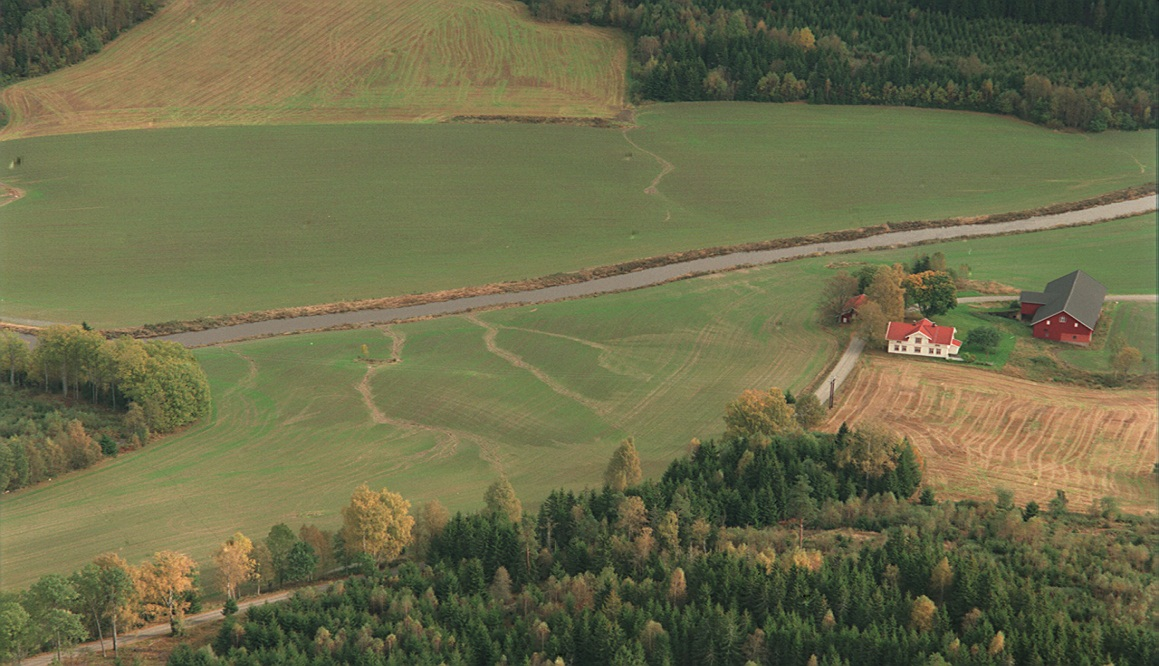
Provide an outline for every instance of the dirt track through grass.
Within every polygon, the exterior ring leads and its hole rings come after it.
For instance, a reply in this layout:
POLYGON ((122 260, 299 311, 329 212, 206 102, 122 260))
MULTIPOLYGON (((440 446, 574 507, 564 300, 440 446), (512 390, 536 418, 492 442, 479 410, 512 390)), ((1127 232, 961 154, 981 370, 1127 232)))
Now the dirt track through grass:
POLYGON ((1115 495, 1124 507, 1132 512, 1155 511, 1159 490, 1151 472, 1159 439, 1159 414, 1155 411, 1156 393, 1152 390, 1098 390, 1062 385, 1036 383, 948 363, 894 357, 874 353, 847 385, 826 427, 869 419, 880 419, 912 441, 924 459, 927 481, 942 498, 992 498, 995 486, 1013 489, 1020 504, 1033 500, 1044 506, 1059 488, 1067 492, 1074 510, 1085 510, 1094 499, 1115 495))
POLYGON ((0 141, 0 163, 23 155, 22 166, 3 175, 3 181, 29 194, 4 208, 4 242, 0 244, 0 317, 93 324, 100 328, 469 288, 710 247, 728 246, 894 222, 1025 210, 1060 201, 1074 201, 1147 181, 1128 154, 1153 165, 1155 132, 1066 135, 1000 118, 905 109, 773 105, 680 104, 651 107, 641 115, 631 140, 675 165, 652 196, 644 193, 659 173, 655 159, 632 148, 617 130, 538 125, 390 125, 196 128, 0 141))

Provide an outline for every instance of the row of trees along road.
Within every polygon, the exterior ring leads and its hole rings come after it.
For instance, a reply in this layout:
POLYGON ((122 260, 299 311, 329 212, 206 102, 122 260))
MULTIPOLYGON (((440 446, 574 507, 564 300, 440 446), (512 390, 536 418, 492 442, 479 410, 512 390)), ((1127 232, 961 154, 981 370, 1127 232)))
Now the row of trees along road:
POLYGON ((0 390, 0 488, 7 490, 28 486, 67 471, 87 467, 103 457, 146 444, 151 433, 168 433, 204 417, 210 410, 210 391, 206 375, 190 351, 177 343, 162 341, 142 341, 124 337, 109 340, 99 333, 82 327, 57 325, 40 330, 34 348, 10 331, 0 331, 0 382, 7 385, 0 390))
POLYGON ((677 3, 660 0, 525 0, 535 17, 618 27, 634 37, 630 77, 637 98, 661 101, 733 100, 917 106, 1011 114, 1037 123, 1099 131, 1111 128, 1155 127, 1159 120, 1152 106, 1159 93, 1154 62, 1159 24, 1159 4, 1149 0, 1057 0, 1050 2, 927 0, 695 0, 677 3))

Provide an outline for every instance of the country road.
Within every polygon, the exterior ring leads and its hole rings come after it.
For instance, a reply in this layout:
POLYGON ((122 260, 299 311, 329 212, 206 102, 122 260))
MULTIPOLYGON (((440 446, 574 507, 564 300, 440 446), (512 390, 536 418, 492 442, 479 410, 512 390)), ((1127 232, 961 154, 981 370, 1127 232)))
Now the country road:
POLYGON ((1158 195, 1150 195, 1142 198, 1051 215, 1037 216, 1006 222, 929 228, 885 233, 855 240, 823 242, 771 250, 740 252, 670 264, 578 283, 518 292, 468 297, 398 308, 374 309, 269 320, 170 335, 159 338, 178 342, 189 347, 200 347, 248 339, 335 328, 364 326, 455 314, 481 309, 533 304, 587 297, 654 286, 692 275, 721 272, 742 267, 774 263, 812 256, 899 247, 966 238, 1031 232, 1061 227, 1083 225, 1153 212, 1157 209, 1158 195))
POLYGON ((636 289, 661 284, 690 275, 719 272, 746 266, 774 263, 821 254, 831 254, 919 244, 936 241, 1024 232, 1084 224, 1153 212, 1157 207, 1157 195, 1069 212, 998 223, 932 228, 886 233, 854 240, 816 243, 781 249, 736 253, 671 264, 579 283, 520 292, 469 297, 406 307, 358 311, 270 320, 165 336, 161 339, 176 341, 190 347, 206 346, 244 339, 339 327, 387 323, 459 313, 476 309, 550 302, 636 289))
MULTIPOLYGON (((167 636, 171 631, 169 623, 151 625, 119 636, 118 647, 124 647, 146 639, 167 636)), ((256 605, 279 602, 287 599, 298 590, 283 591, 237 602, 240 612, 256 605)), ((191 627, 222 620, 223 616, 219 607, 213 610, 185 617, 186 626, 191 627)), ((22 666, 47 666, 56 660, 56 652, 47 652, 27 658, 21 661, 22 666)), ((102 649, 99 640, 78 645, 65 652, 65 662, 72 655, 84 652, 98 653, 102 649)), ((112 639, 106 636, 105 643, 108 655, 112 655, 112 639)))

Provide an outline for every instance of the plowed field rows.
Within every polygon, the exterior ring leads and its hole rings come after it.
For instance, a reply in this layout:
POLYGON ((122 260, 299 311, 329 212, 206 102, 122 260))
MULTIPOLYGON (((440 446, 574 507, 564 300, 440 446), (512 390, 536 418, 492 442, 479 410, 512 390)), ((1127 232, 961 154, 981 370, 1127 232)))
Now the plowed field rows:
POLYGON ((950 364, 872 355, 853 377, 827 427, 836 427, 843 421, 855 424, 868 418, 880 419, 912 441, 925 461, 925 480, 942 498, 992 498, 995 486, 1012 489, 1019 504, 1034 500, 1043 506, 1059 489, 1066 490, 1072 510, 1085 510, 1093 499, 1115 495, 1125 509, 1138 512, 1154 511, 1159 494, 1152 471, 1159 439, 1159 418, 1154 391, 1130 390, 1114 391, 1035 383, 950 364))
POLYGON ((612 32, 586 27, 538 24, 529 20, 522 5, 508 1, 426 0, 344 0, 322 3, 305 0, 183 0, 170 3, 156 16, 117 40, 99 55, 79 65, 6 89, 0 99, 12 112, 13 122, 0 134, 9 137, 149 127, 435 119, 457 114, 483 115, 610 117, 622 109, 625 88, 626 46, 623 38, 612 32))

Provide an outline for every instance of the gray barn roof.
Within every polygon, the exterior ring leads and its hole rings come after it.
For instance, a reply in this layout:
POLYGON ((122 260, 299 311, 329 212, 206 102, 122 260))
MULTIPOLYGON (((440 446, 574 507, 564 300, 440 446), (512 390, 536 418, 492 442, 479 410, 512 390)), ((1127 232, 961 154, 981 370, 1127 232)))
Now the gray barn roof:
POLYGON ((1049 282, 1042 293, 1032 292, 1023 292, 1031 298, 1027 302, 1043 302, 1030 323, 1034 325, 1045 319, 1062 313, 1066 313, 1093 331, 1098 320, 1106 293, 1106 287, 1081 270, 1076 271, 1049 282), (1040 301, 1032 299, 1039 296, 1045 297, 1040 301))

